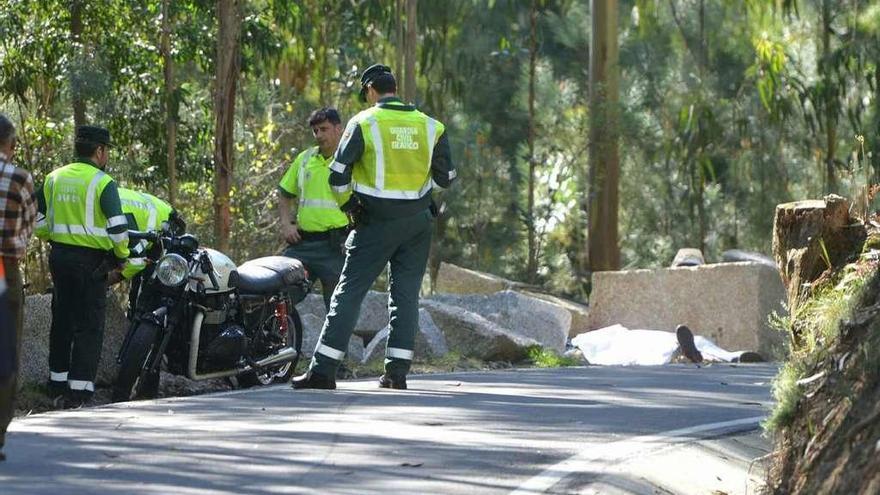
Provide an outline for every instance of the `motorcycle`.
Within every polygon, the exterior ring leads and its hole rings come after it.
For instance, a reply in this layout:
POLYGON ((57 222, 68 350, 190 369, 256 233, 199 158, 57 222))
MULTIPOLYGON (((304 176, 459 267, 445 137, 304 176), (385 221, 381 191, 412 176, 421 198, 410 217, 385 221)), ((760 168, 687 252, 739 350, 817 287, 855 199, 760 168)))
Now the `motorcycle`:
POLYGON ((155 397, 158 393, 159 371, 163 364, 168 372, 195 380, 236 377, 239 386, 246 387, 288 381, 292 375, 301 354, 303 328, 301 318, 294 306, 309 290, 308 274, 301 262, 292 258, 272 256, 255 259, 238 266, 222 252, 200 246, 196 236, 164 230, 152 232, 129 231, 129 239, 137 241, 144 240, 153 244, 147 269, 141 274, 141 286, 132 315, 132 321, 117 357, 118 371, 113 390, 115 401, 155 397))

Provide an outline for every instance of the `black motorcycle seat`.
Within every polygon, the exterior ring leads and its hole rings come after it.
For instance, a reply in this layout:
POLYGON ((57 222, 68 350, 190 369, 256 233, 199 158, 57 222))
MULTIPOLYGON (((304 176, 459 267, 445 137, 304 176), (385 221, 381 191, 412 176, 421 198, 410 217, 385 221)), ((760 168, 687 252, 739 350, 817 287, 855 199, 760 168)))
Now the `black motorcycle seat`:
POLYGON ((230 285, 239 289, 240 292, 247 294, 268 294, 302 282, 306 277, 305 268, 299 260, 281 256, 270 256, 251 260, 239 266, 235 272, 230 276, 230 285))

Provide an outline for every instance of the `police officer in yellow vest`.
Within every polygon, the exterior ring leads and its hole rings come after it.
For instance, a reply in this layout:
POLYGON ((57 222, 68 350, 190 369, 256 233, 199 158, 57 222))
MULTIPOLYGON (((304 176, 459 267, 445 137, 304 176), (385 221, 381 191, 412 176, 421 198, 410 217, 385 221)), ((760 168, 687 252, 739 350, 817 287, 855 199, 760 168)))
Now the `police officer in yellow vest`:
POLYGON ((37 236, 50 242, 49 265, 54 286, 53 321, 50 333, 49 390, 53 395, 67 393, 67 405, 79 405, 91 399, 103 340, 106 300, 107 274, 116 266, 122 264, 129 254, 126 218, 122 212, 116 183, 104 170, 108 162, 111 139, 108 129, 92 126, 80 126, 76 131, 75 149, 77 157, 75 161, 50 173, 38 193, 37 236))
POLYGON ((301 260, 305 266, 312 281, 318 278, 321 282, 325 305, 329 309, 330 299, 340 276, 345 258, 342 245, 348 232, 348 219, 336 203, 328 182, 330 173, 329 167, 343 131, 341 120, 335 108, 322 108, 311 113, 308 121, 317 145, 309 148, 299 154, 284 175, 278 187, 280 202, 279 211, 283 238, 289 245, 282 254, 301 260), (295 221, 291 221, 291 208, 294 213, 295 221))
MULTIPOLYGON (((124 188, 119 188, 122 211, 128 220, 128 229, 140 231, 153 231, 169 229, 180 235, 185 232, 185 224, 172 206, 163 200, 148 193, 124 188)), ((130 256, 122 267, 110 274, 108 283, 111 285, 124 279, 131 281, 129 296, 129 317, 133 317, 144 275, 149 276, 153 270, 145 270, 148 266, 148 253, 155 247, 146 240, 141 239, 137 241, 132 240, 129 244, 130 256)))
POLYGON ((361 76, 361 99, 375 105, 351 118, 347 125, 331 166, 330 183, 339 205, 356 219, 354 230, 347 239, 345 264, 309 369, 306 373, 294 379, 293 388, 335 389, 335 372, 344 356, 365 295, 376 278, 390 261, 390 333, 386 348, 385 371, 378 383, 381 388, 406 389, 406 377, 412 361, 415 336, 418 328, 418 298, 429 253, 432 229, 431 194, 433 186, 448 187, 456 175, 450 156, 450 149, 444 125, 397 98, 395 77, 386 65, 372 65, 361 76))

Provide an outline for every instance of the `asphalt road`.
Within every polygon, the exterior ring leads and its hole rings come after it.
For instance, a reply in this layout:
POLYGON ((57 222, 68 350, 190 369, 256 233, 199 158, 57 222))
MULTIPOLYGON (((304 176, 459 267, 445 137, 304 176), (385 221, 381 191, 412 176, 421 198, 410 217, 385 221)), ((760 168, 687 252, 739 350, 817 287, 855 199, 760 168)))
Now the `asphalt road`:
POLYGON ((117 404, 89 409, 48 413, 13 420, 7 440, 7 462, 0 464, 0 495, 121 493, 142 494, 275 494, 280 493, 405 494, 586 493, 592 480, 622 487, 632 481, 622 465, 657 454, 672 445, 754 429, 770 405, 770 381, 777 371, 774 365, 716 365, 705 367, 676 365, 657 367, 595 367, 410 376, 410 391, 379 390, 373 381, 340 382, 337 391, 297 391, 281 386, 184 398, 117 404))

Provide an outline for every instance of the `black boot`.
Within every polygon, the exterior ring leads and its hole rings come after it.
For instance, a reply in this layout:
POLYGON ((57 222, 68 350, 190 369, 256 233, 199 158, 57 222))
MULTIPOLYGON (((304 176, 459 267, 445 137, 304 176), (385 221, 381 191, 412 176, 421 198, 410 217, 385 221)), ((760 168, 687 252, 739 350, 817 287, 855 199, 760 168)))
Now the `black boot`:
POLYGON ((294 389, 336 389, 335 379, 316 373, 315 373, 310 370, 302 375, 293 378, 291 387, 294 389))
POLYGON ((695 363, 702 363, 703 359, 702 355, 695 346, 693 333, 691 331, 686 325, 679 325, 676 329, 676 335, 682 352, 687 358, 695 363))
POLYGON ((73 409, 91 406, 94 393, 86 390, 70 390, 64 398, 63 405, 63 409, 73 409))
POLYGON ((387 388, 404 390, 407 389, 406 376, 404 375, 398 375, 396 376, 385 373, 379 379, 379 388, 387 388))
POLYGON ((45 387, 45 392, 47 396, 51 399, 55 399, 66 394, 68 390, 68 381, 59 381, 47 380, 45 387))

